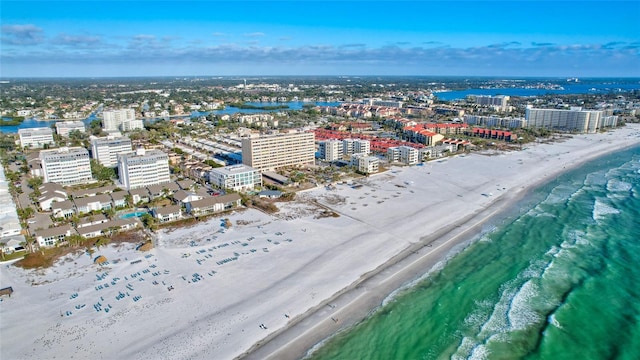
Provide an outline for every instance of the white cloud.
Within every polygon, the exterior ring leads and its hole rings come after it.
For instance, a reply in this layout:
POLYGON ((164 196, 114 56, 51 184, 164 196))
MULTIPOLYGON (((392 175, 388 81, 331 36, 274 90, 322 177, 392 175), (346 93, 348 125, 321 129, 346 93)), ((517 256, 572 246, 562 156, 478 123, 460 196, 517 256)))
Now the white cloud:
POLYGON ((36 45, 41 43, 44 41, 43 30, 35 25, 29 24, 22 25, 18 24, 16 25, 4 25, 0 28, 2 36, 1 39, 2 43, 10 45, 36 45))

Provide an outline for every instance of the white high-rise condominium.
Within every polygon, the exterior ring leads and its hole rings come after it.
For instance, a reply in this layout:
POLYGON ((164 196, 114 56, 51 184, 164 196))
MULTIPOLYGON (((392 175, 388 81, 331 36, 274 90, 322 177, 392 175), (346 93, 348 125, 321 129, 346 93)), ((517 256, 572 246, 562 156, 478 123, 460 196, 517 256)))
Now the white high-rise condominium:
POLYGON ((399 161, 406 164, 413 165, 418 163, 419 161, 419 150, 409 146, 400 146, 399 149, 399 161))
POLYGON ((336 161, 342 159, 343 151, 343 146, 342 141, 338 140, 325 140, 318 143, 319 148, 320 158, 325 161, 336 161))
POLYGON ((343 150, 342 152, 344 156, 349 156, 355 153, 355 141, 357 140, 351 139, 343 139, 342 142, 343 146, 343 150))
POLYGON ((108 137, 106 138, 99 138, 92 140, 91 144, 92 148, 92 158, 96 159, 101 164, 106 167, 117 167, 117 154, 132 152, 132 143, 130 139, 125 137, 119 138, 108 137))
POLYGON ((152 150, 146 151, 143 149, 139 149, 135 152, 122 154, 118 154, 118 172, 122 186, 127 189, 133 189, 170 182, 169 159, 167 154, 159 150, 152 150))
POLYGON ((608 121, 605 123, 602 111, 594 110, 583 110, 580 108, 575 108, 568 110, 546 109, 539 109, 527 107, 525 112, 526 126, 529 128, 542 128, 555 130, 576 132, 583 133, 593 133, 606 126, 614 126, 618 121, 608 121))
POLYGON ((132 109, 121 109, 115 110, 103 111, 103 118, 102 122, 104 130, 111 131, 115 131, 120 130, 122 123, 131 121, 135 119, 135 111, 132 109))
POLYGON ((89 153, 85 148, 79 147, 72 147, 70 148, 65 147, 57 149, 45 150, 40 151, 39 157, 41 162, 43 172, 44 182, 51 182, 66 185, 82 184, 92 181, 92 177, 90 164, 89 153))
POLYGON ((358 139, 354 141, 354 153, 369 154, 371 153, 370 148, 370 141, 368 140, 358 139))
POLYGON ((253 167, 261 171, 268 170, 275 170, 276 168, 297 165, 305 165, 314 164, 315 145, 314 141, 315 137, 313 133, 304 132, 300 133, 282 134, 242 139, 242 156, 243 164, 253 167))
POLYGON ((510 96, 500 95, 495 96, 479 95, 472 95, 475 99, 476 104, 482 105, 491 106, 498 109, 498 110, 502 111, 506 110, 508 105, 508 101, 510 100, 510 96))

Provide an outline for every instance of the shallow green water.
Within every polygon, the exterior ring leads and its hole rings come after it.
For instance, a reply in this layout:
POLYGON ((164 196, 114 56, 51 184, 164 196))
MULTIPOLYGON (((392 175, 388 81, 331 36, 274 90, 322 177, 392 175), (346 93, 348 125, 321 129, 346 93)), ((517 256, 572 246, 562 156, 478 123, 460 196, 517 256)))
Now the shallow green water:
POLYGON ((559 178, 534 192, 523 207, 516 209, 510 218, 453 258, 442 269, 396 297, 367 320, 348 331, 337 335, 312 354, 313 359, 620 359, 640 359, 640 147, 594 161, 559 178))

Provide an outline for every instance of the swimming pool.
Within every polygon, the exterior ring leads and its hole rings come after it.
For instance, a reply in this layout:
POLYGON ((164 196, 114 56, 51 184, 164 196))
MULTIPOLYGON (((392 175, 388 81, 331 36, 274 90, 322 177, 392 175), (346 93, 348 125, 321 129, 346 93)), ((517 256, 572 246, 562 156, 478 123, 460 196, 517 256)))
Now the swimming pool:
POLYGON ((140 217, 149 212, 143 211, 137 211, 135 212, 125 214, 118 216, 122 219, 126 219, 134 217, 140 217))

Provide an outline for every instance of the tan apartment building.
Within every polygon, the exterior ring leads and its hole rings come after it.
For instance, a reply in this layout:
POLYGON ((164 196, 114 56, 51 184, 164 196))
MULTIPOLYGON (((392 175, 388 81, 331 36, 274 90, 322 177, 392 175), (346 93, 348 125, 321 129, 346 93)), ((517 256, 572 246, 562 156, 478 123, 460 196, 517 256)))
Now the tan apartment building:
POLYGON ((242 156, 243 164, 257 169, 261 171, 270 170, 289 166, 314 164, 315 148, 315 135, 311 132, 297 133, 283 134, 246 138, 242 138, 242 156))

